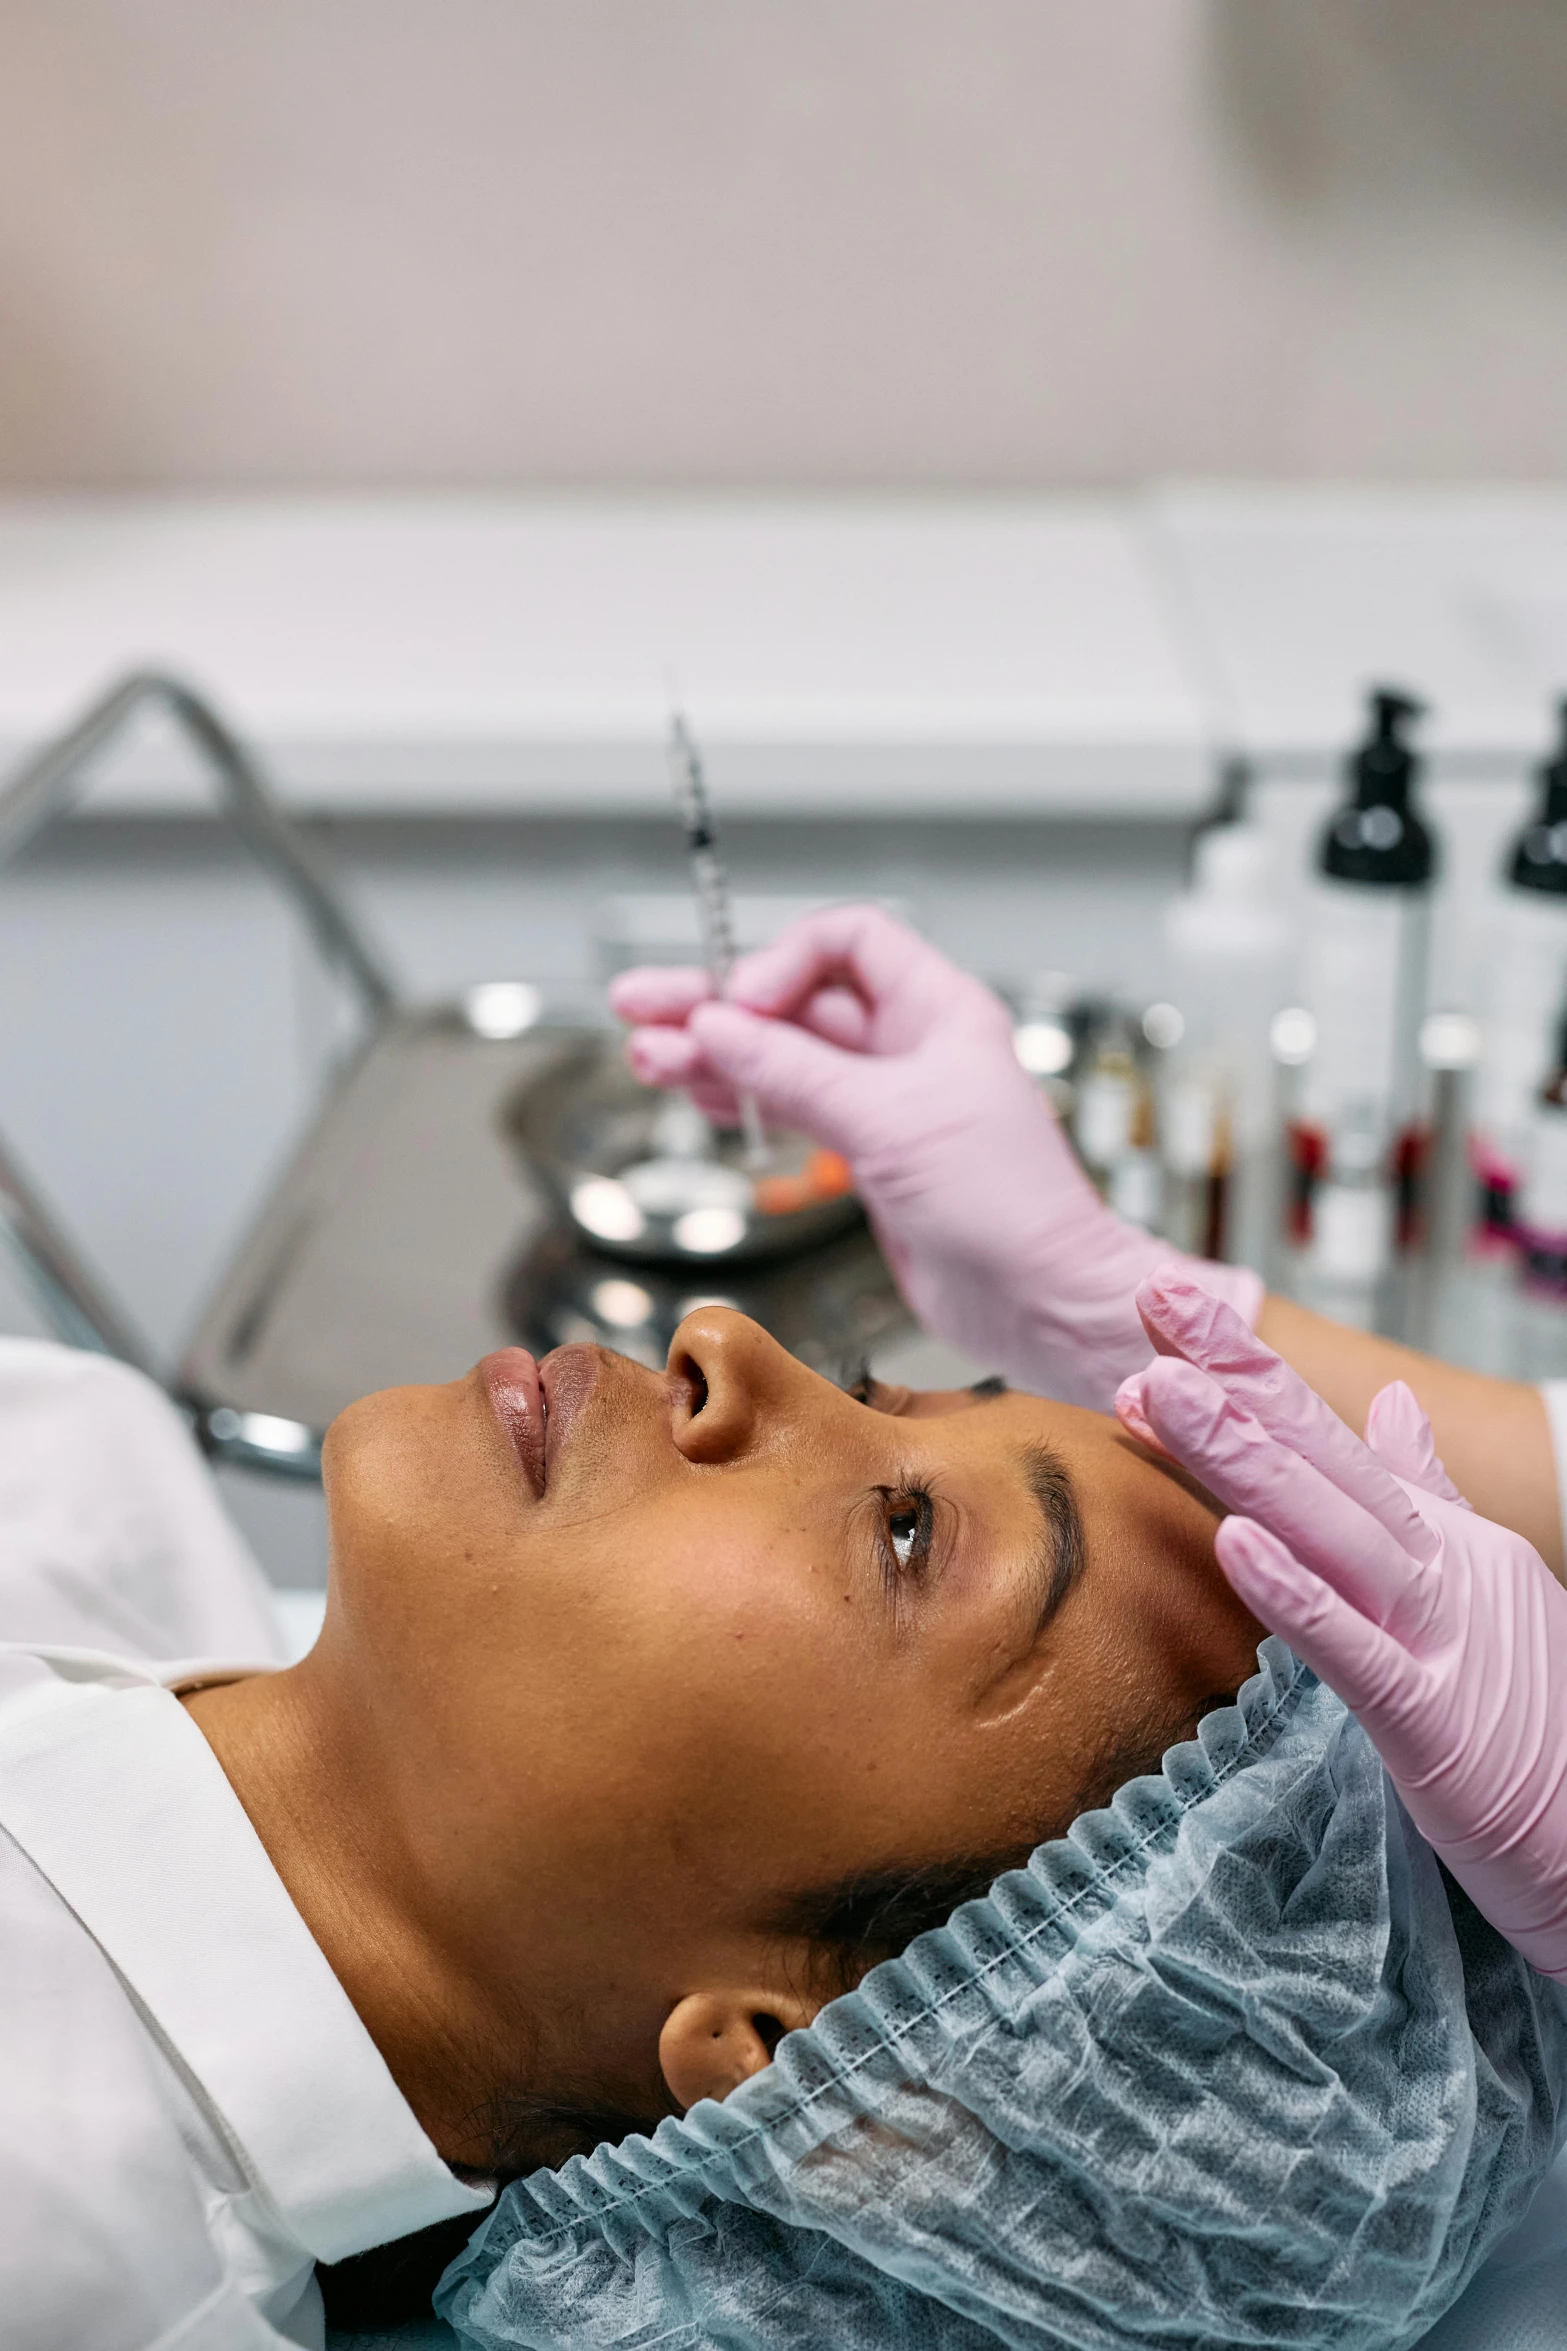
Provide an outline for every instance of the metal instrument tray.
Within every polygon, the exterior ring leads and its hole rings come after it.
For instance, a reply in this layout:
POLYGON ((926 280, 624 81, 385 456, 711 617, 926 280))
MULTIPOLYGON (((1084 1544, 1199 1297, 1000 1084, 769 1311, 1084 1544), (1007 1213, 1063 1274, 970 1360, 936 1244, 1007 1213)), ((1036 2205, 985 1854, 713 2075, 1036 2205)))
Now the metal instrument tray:
POLYGON ((582 1053, 583 1029, 540 1025, 504 1041, 477 1036, 456 1006, 389 1014, 329 1097, 203 1312, 180 1365, 179 1385, 212 1452, 272 1469, 315 1474, 322 1431, 341 1407, 377 1387, 457 1377, 493 1347, 520 1342, 541 1351, 565 1339, 596 1338, 644 1361, 661 1362, 672 1327, 692 1305, 714 1296, 754 1314, 803 1357, 830 1371, 902 1328, 907 1319, 864 1225, 842 1239, 775 1266, 655 1269, 586 1251, 562 1227, 556 1200, 517 1146, 518 1101, 582 1053))
POLYGON ((316 1433, 348 1402, 378 1386, 450 1378, 514 1336, 505 1321, 504 1288, 508 1272, 553 1219, 551 1205, 506 1142, 496 1112, 521 1081, 546 1074, 576 1041, 572 1032, 537 1027, 504 1042, 478 1038, 455 1010, 394 1012, 330 1096, 200 1317, 180 1365, 180 1382, 195 1403, 293 1421, 316 1433))

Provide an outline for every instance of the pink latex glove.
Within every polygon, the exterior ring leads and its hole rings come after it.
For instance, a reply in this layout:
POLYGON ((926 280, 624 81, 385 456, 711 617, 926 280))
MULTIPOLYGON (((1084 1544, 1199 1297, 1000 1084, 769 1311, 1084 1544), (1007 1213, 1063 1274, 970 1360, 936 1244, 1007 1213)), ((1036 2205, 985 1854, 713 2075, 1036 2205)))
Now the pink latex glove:
POLYGON ((1116 1410, 1133 1433, 1150 1437, 1237 1514, 1220 1525, 1214 1548, 1237 1595, 1342 1697, 1366 1728, 1416 1825, 1488 1919, 1542 1972, 1567 1982, 1567 1595, 1526 1540, 1475 1515, 1447 1479, 1414 1394, 1398 1381, 1374 1398, 1363 1444, 1293 1372, 1222 1305, 1180 1278, 1157 1275, 1138 1295, 1159 1359, 1124 1385, 1116 1410))
POLYGON ((805 917, 735 968, 728 1001, 715 1002, 705 972, 648 968, 621 974, 610 990, 615 1011, 635 1028, 627 1052, 635 1073, 649 1084, 686 1087, 710 1115, 733 1120, 736 1088, 754 1093, 767 1119, 804 1132, 844 1156, 904 1298, 925 1327, 1018 1382, 1108 1411, 1119 1379, 1147 1359, 1148 1345, 1132 1301, 1138 1281, 1161 1263, 1178 1263, 1253 1320, 1263 1291, 1250 1271, 1193 1260, 1121 1221, 1100 1202, 1044 1099, 1017 1062, 1007 1013, 994 996, 878 907, 845 905, 805 917))

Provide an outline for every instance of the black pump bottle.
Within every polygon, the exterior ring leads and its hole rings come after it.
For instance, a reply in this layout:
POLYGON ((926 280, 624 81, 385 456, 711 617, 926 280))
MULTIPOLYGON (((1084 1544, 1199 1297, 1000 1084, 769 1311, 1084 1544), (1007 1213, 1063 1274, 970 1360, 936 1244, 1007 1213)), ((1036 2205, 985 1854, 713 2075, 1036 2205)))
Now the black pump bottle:
POLYGON ((1429 887, 1435 867, 1435 845, 1414 801, 1420 765, 1407 734, 1423 708, 1413 697, 1383 686, 1370 694, 1367 733, 1347 762, 1348 795, 1321 837, 1306 913, 1305 998, 1316 1024, 1316 1044, 1303 1074, 1299 1112, 1291 1127, 1291 1232, 1317 1275, 1359 1289, 1377 1283, 1390 1268, 1394 1252, 1417 1239, 1422 1136, 1418 1034, 1425 1007, 1429 887))
POLYGON ((1558 739, 1553 756, 1537 770, 1542 793, 1537 813, 1516 840, 1507 878, 1515 889, 1567 898, 1567 696, 1557 704, 1558 739))
POLYGON ((1503 856, 1494 931, 1484 965, 1483 1054, 1477 1080, 1471 1156, 1477 1181, 1477 1241, 1505 1244, 1512 1234, 1517 1194, 1538 1120, 1538 1093, 1554 1068, 1556 1024, 1567 987, 1567 700, 1556 705, 1557 743, 1536 771, 1538 795, 1535 811, 1503 856))
POLYGON ((1407 730, 1423 713, 1423 704, 1395 690, 1377 689, 1370 696, 1367 738, 1346 764, 1351 796, 1333 818, 1320 844, 1319 869, 1334 880, 1376 887, 1419 888, 1429 883, 1435 863, 1432 839, 1411 800, 1419 763, 1407 740, 1407 730))

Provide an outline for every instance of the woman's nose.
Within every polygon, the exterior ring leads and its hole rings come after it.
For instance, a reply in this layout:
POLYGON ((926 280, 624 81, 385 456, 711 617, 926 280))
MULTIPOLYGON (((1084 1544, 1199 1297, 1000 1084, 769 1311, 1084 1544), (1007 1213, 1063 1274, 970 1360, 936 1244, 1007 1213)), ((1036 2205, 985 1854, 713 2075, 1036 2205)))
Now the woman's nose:
POLYGON ((736 1310, 714 1306, 698 1308, 685 1318, 673 1336, 667 1361, 676 1445, 691 1462, 716 1463, 735 1458, 753 1447, 765 1431, 772 1434, 787 1411, 790 1388, 810 1374, 756 1323, 736 1310))

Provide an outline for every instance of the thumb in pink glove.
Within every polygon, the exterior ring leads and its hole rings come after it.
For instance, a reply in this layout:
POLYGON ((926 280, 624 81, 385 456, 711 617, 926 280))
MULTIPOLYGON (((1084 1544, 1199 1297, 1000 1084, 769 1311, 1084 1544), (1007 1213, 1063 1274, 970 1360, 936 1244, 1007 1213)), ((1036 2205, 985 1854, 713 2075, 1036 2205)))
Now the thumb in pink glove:
POLYGON ((802 1130, 843 1155, 907 1303, 926 1327, 1019 1382, 1108 1410, 1119 1379, 1146 1359, 1147 1343, 1132 1302, 1138 1280, 1162 1263, 1179 1263, 1252 1318, 1261 1304, 1261 1283, 1244 1269, 1202 1264, 1122 1222, 1100 1202, 1038 1090, 1018 1065, 1006 1013, 992 994, 876 906, 841 906, 806 917, 735 969, 727 1003, 714 1002, 704 973, 642 970, 621 975, 610 992, 617 1013, 636 1025, 628 1048, 633 1067, 647 1083, 685 1086, 712 1116, 733 1117, 736 1090, 753 1092, 769 1120, 802 1130))
POLYGON ((1374 1399, 1364 1444, 1250 1330, 1179 1277, 1158 1276, 1141 1291, 1138 1303, 1165 1353, 1127 1383, 1116 1409, 1134 1433, 1148 1432, 1233 1512, 1215 1536, 1218 1561, 1238 1596, 1346 1701, 1371 1737, 1415 1824, 1487 1918, 1542 1972, 1567 1982, 1567 1596, 1527 1541, 1475 1515, 1450 1486, 1413 1393, 1397 1381, 1374 1399))

